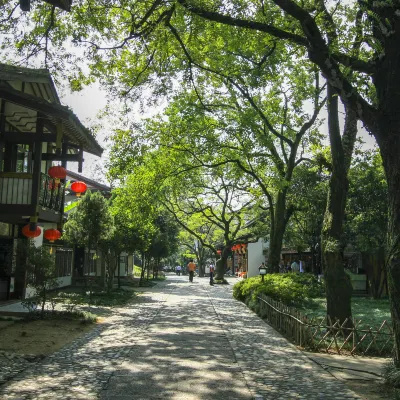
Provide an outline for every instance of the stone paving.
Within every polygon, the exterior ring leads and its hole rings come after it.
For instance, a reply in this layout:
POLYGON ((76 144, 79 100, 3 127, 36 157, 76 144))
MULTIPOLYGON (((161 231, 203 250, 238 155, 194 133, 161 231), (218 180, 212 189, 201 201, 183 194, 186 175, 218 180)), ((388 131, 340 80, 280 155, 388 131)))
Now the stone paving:
POLYGON ((124 308, 114 309, 113 315, 93 330, 51 356, 41 361, 36 361, 23 371, 15 374, 13 379, 0 386, 0 399, 147 399, 311 399, 361 399, 340 382, 306 357, 254 314, 243 304, 232 299, 231 285, 209 287, 207 278, 195 278, 194 284, 189 284, 186 277, 172 277, 139 297, 140 301, 124 308))

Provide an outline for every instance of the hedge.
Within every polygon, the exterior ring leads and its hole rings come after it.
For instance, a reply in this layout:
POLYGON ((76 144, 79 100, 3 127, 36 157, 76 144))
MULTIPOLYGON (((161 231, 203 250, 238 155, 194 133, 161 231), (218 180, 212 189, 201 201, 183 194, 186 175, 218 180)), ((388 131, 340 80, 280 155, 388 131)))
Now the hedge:
POLYGON ((323 296, 323 287, 314 275, 305 273, 277 273, 275 274, 268 274, 264 276, 264 281, 263 283, 260 276, 249 278, 236 283, 233 288, 233 296, 237 299, 246 303, 254 302, 258 294, 262 293, 289 306, 301 306, 309 299, 323 296))

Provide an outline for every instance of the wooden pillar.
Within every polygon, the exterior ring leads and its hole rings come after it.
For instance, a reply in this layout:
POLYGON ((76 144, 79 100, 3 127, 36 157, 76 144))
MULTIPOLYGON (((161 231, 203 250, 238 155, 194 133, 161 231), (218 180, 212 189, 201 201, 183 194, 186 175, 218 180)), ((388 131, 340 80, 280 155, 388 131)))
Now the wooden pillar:
POLYGON ((79 150, 79 154, 78 171, 80 173, 82 173, 83 165, 83 149, 81 146, 79 150))
MULTIPOLYGON (((42 142, 35 141, 34 145, 34 156, 32 176, 32 185, 31 204, 37 207, 36 208, 35 215, 31 215, 31 223, 38 223, 38 211, 40 191, 41 179, 41 173, 42 151, 42 142)), ((38 112, 36 123, 36 133, 43 134, 43 121, 42 117, 38 112)))
MULTIPOLYGON (((65 187, 62 195, 61 208, 60 213, 60 217, 59 230, 62 231, 63 221, 64 212, 65 200, 65 187)), ((68 144, 64 142, 63 144, 62 142, 62 155, 66 155, 67 153, 68 148, 68 144)), ((61 166, 66 169, 67 167, 67 162, 64 158, 61 162, 61 166)), ((66 181, 67 180, 63 179, 62 178, 61 182, 64 186, 66 181)))

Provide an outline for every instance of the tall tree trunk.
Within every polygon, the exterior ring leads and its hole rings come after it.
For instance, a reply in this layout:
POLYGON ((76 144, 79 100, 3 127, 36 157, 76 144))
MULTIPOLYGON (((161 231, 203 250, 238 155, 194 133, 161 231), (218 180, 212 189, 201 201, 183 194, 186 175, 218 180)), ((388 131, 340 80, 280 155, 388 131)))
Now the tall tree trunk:
POLYGON ((388 185, 388 222, 387 267, 387 280, 390 303, 392 321, 395 340, 395 349, 394 360, 397 366, 400 367, 400 118, 398 114, 398 120, 396 125, 392 123, 396 121, 382 121, 382 126, 386 127, 387 132, 391 133, 385 141, 380 140, 379 144, 388 185))
POLYGON ((222 251, 220 260, 217 260, 216 265, 215 273, 216 273, 215 279, 218 280, 224 280, 224 275, 227 268, 227 262, 230 251, 231 246, 226 246, 222 251))
POLYGON ((144 279, 145 275, 145 254, 142 250, 141 257, 141 268, 140 283, 141 285, 141 283, 144 279))
POLYGON ((120 254, 122 253, 117 253, 116 257, 116 261, 118 274, 118 289, 120 289, 121 285, 121 279, 120 281, 121 276, 120 269, 120 254))
POLYGON ((275 273, 279 272, 279 265, 281 257, 282 246, 283 238, 285 231, 288 218, 286 207, 286 195, 287 191, 283 190, 278 192, 275 205, 274 212, 274 222, 271 226, 270 231, 270 235, 269 252, 267 264, 269 273, 275 273))
POLYGON ((351 299, 352 289, 349 277, 345 274, 342 253, 342 239, 343 225, 348 188, 348 180, 347 176, 350 165, 352 155, 357 132, 357 121, 356 114, 351 110, 346 108, 346 117, 343 135, 341 139, 338 115, 338 99, 330 85, 328 85, 328 121, 332 160, 332 173, 329 185, 327 204, 322 230, 322 257, 327 303, 327 315, 333 320, 344 321, 347 317, 351 317, 351 299))
POLYGON ((362 259, 362 266, 366 273, 367 277, 368 290, 374 299, 378 299, 382 297, 383 291, 385 284, 385 253, 383 248, 379 248, 371 251, 361 253, 362 259))

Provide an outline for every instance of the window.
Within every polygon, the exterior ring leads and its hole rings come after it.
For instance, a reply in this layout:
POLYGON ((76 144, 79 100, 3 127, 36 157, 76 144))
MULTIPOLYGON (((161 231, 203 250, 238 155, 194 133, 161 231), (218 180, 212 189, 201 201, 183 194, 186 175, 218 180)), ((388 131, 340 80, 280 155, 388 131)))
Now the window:
POLYGON ((73 253, 72 249, 67 249, 61 248, 56 250, 56 263, 57 277, 67 276, 71 276, 72 272, 73 253))
POLYGON ((84 275, 93 275, 91 274, 97 275, 96 266, 95 252, 91 252, 90 254, 86 252, 85 253, 85 260, 84 275))

